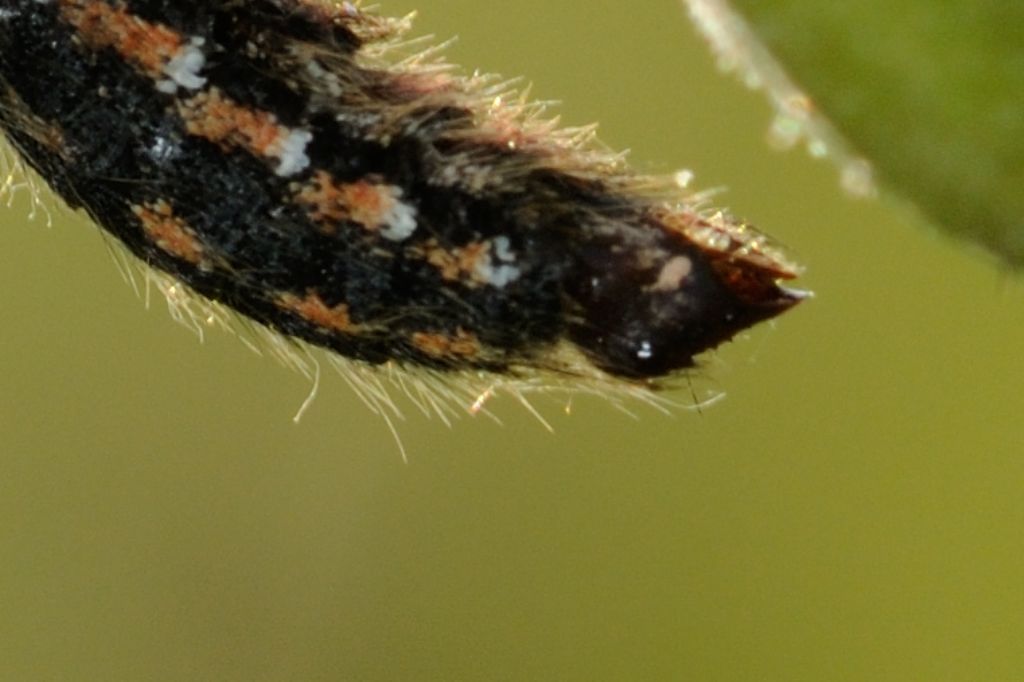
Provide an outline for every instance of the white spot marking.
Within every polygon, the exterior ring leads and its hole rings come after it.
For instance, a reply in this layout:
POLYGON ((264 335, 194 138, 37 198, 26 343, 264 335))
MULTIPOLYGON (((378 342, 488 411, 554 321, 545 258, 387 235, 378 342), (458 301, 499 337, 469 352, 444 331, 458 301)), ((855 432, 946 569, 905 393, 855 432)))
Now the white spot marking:
POLYGON ((689 275, 692 270, 692 262, 687 256, 675 256, 667 261, 662 267, 656 281, 650 288, 653 291, 674 291, 679 289, 684 279, 689 275))
POLYGON ((379 232, 384 238, 393 241, 401 241, 410 237, 417 228, 416 207, 400 200, 403 193, 401 187, 389 186, 386 188, 392 200, 388 211, 382 217, 383 223, 387 226, 379 232))
POLYGON ((508 263, 515 262, 516 256, 510 247, 510 242, 507 236, 502 235, 494 238, 492 241, 494 255, 501 261, 508 263))
POLYGON ((508 264, 515 261, 516 256, 510 249, 510 244, 507 236, 497 236, 489 244, 489 253, 501 263, 496 265, 493 258, 480 259, 474 267, 474 276, 478 279, 498 288, 502 288, 521 277, 521 271, 517 266, 508 264))
POLYGON ((167 163, 180 155, 181 151, 180 146, 169 138, 164 136, 157 136, 147 150, 148 156, 155 161, 162 164, 167 163))
POLYGON ((274 155, 279 158, 280 163, 276 171, 277 176, 285 177, 299 173, 309 166, 310 160, 306 152, 306 148, 313 138, 313 134, 307 130, 298 129, 288 131, 287 135, 282 139, 274 155))
POLYGON ((193 37, 187 45, 182 46, 167 64, 163 68, 163 73, 167 75, 170 79, 158 81, 157 90, 171 94, 175 92, 178 86, 191 90, 197 90, 205 85, 207 79, 198 75, 205 65, 206 58, 201 48, 205 41, 203 37, 193 37))

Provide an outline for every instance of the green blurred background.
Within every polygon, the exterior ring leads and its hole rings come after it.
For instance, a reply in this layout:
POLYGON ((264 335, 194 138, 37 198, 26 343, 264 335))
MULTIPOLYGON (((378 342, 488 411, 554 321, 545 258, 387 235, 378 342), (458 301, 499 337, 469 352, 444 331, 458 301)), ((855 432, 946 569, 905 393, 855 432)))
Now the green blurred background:
POLYGON ((215 332, 202 345, 155 304, 147 311, 118 274, 97 231, 62 210, 51 228, 27 221, 24 201, 2 214, 0 289, 0 680, 971 680, 1015 678, 1024 666, 1024 450, 1019 423, 1024 315, 1021 284, 978 256, 920 227, 907 209, 844 197, 832 167, 798 152, 773 153, 763 141, 772 114, 761 96, 720 75, 675 0, 521 0, 513 4, 468 0, 389 0, 383 9, 396 14, 419 8, 418 32, 461 37, 448 56, 464 66, 531 78, 538 98, 560 98, 566 123, 601 122, 602 139, 651 172, 695 169, 698 187, 729 186, 720 201, 788 244, 809 270, 803 282, 818 298, 710 356, 697 388, 728 393, 726 400, 704 411, 667 417, 643 408, 636 422, 596 400, 578 401, 571 416, 547 409, 556 431, 550 435, 507 397, 493 404, 506 425, 466 417, 451 430, 413 414, 400 428, 411 457, 403 463, 384 424, 370 415, 338 377, 325 376, 319 397, 298 427, 290 419, 308 391, 308 381, 215 332))

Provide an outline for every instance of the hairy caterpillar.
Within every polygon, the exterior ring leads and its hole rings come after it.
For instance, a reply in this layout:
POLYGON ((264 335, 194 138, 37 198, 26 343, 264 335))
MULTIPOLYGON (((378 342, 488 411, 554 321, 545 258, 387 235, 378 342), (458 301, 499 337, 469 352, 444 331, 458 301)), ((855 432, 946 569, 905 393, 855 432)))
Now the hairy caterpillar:
POLYGON ((591 129, 560 130, 540 118, 540 109, 482 77, 463 77, 437 59, 388 60, 388 50, 408 24, 331 0, 8 0, 0 11, 0 130, 18 153, 71 207, 83 209, 139 259, 208 299, 289 338, 326 348, 363 366, 419 367, 437 374, 483 373, 513 381, 539 372, 550 377, 624 381, 647 390, 695 364, 694 356, 795 305, 803 295, 778 285, 798 272, 763 236, 741 221, 691 205, 668 180, 634 174, 619 158, 591 144, 591 129))

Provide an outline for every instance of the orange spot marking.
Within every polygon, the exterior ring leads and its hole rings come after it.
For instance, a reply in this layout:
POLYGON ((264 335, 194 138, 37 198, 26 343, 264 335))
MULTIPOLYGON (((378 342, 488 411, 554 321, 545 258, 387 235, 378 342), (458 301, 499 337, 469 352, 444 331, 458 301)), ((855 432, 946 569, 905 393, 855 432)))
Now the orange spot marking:
POLYGON ((421 332, 416 332, 411 335, 411 340, 418 350, 429 356, 436 358, 450 357, 455 358, 468 358, 478 356, 481 350, 481 345, 476 335, 461 328, 457 328, 455 335, 421 332))
POLYGON ((387 223, 388 216, 395 206, 396 199, 392 191, 392 186, 362 180, 351 183, 336 183, 328 172, 319 169, 309 184, 303 185, 296 195, 296 200, 311 207, 310 214, 314 221, 321 223, 321 228, 326 232, 333 232, 336 227, 335 223, 348 220, 358 223, 368 230, 377 231, 387 223))
POLYGON ((486 280, 480 277, 481 267, 489 257, 491 245, 487 242, 472 242, 464 246, 447 249, 439 245, 436 239, 431 239, 421 245, 414 246, 410 250, 410 254, 424 259, 439 270, 443 279, 449 281, 468 280, 471 285, 485 284, 486 280))
POLYGON ((114 7, 104 2, 93 0, 61 0, 61 14, 66 21, 76 28, 82 40, 93 48, 112 48, 129 61, 139 66, 148 74, 155 77, 160 76, 163 68, 181 48, 183 43, 181 35, 166 26, 149 23, 120 7, 114 7))
POLYGON ((315 293, 309 291, 305 297, 300 297, 290 293, 286 293, 278 297, 277 304, 280 308, 292 312, 321 329, 350 334, 360 332, 360 326, 352 322, 349 313, 349 306, 345 303, 340 303, 334 306, 329 306, 315 293))
POLYGON ((212 88, 178 104, 179 113, 185 121, 187 131, 191 134, 221 145, 242 147, 259 156, 272 157, 280 154, 283 141, 289 132, 288 128, 278 123, 275 115, 268 112, 246 108, 223 95, 219 89, 212 88))
POLYGON ((131 207, 132 211, 139 219, 143 229, 150 241, 164 251, 182 260, 198 265, 204 261, 204 246, 195 233, 184 220, 174 215, 172 207, 162 199, 155 202, 131 207))

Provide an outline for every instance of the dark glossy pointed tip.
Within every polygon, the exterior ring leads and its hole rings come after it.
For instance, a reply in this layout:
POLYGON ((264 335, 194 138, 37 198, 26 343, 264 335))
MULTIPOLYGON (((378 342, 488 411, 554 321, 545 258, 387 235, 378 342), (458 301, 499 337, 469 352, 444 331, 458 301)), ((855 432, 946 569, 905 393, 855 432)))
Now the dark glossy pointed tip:
POLYGON ((779 294, 773 304, 779 308, 781 312, 790 308, 805 300, 812 299, 815 295, 813 291, 780 286, 776 286, 779 294))
POLYGON ((734 333, 758 323, 779 316, 803 301, 813 297, 813 292, 781 286, 773 284, 770 290, 762 290, 755 299, 739 303, 728 317, 729 323, 723 330, 723 339, 731 337, 734 333))
POLYGON ((758 284, 753 285, 745 281, 746 288, 734 287, 731 292, 741 301, 740 307, 746 309, 754 318, 763 320, 779 315, 800 303, 815 296, 811 291, 782 286, 777 282, 762 281, 758 284))

